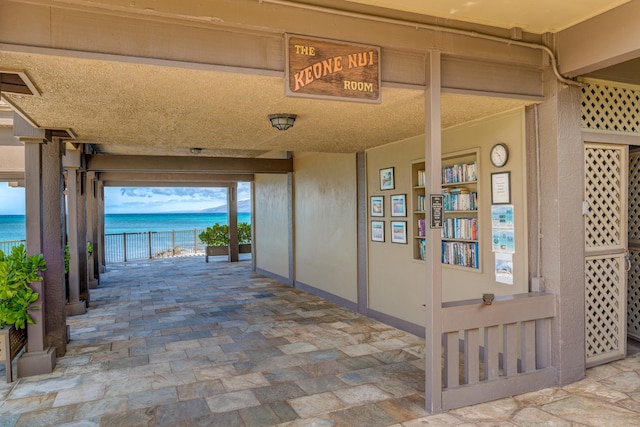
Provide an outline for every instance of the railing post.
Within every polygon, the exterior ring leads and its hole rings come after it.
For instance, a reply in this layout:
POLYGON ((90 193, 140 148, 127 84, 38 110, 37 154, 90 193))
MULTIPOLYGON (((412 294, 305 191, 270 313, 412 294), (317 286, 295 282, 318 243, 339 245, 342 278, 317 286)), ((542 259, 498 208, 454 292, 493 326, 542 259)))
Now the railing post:
POLYGON ((149 259, 152 259, 152 232, 150 231, 148 231, 148 247, 149 259))
POLYGON ((175 256, 175 230, 172 230, 172 246, 171 250, 172 252, 172 256, 175 256))
POLYGON ((127 260, 127 245, 126 232, 124 232, 123 235, 123 243, 124 247, 123 250, 124 258, 124 262, 128 261, 127 260))

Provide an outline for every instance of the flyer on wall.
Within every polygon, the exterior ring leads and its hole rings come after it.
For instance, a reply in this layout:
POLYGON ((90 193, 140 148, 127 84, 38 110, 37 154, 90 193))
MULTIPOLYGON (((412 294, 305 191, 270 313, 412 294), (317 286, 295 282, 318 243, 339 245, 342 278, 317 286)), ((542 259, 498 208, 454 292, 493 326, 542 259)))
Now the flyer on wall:
POLYGON ((513 255, 510 253, 495 253, 495 276, 497 282, 506 284, 513 285, 513 255))
POLYGON ((514 229, 514 205, 491 205, 491 216, 492 228, 503 228, 514 229))

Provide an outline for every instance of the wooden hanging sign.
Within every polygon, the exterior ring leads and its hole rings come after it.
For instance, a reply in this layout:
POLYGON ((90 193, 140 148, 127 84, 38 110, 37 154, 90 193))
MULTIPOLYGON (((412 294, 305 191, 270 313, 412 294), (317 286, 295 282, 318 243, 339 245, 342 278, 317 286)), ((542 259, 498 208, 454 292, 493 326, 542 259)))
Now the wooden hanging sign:
POLYGON ((327 40, 287 35, 287 68, 286 72, 287 80, 286 94, 290 96, 333 98, 355 101, 377 103, 381 102, 380 83, 380 48, 373 46, 343 43, 327 40))

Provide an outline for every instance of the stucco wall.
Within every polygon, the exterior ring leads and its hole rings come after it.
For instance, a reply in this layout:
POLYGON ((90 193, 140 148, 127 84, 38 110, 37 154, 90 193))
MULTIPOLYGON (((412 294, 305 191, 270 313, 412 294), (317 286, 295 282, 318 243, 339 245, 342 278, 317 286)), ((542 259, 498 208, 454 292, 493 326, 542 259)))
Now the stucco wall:
POLYGON ((294 157, 295 183, 295 211, 296 281, 347 300, 353 302, 357 301, 357 208, 356 185, 356 154, 302 154, 294 157))
POLYGON ((481 297, 483 293, 493 293, 497 295, 504 295, 528 292, 528 257, 527 215, 525 140, 525 119, 523 109, 479 121, 473 122, 443 131, 443 153, 477 147, 481 148, 479 166, 481 174, 479 191, 481 223, 479 227, 481 232, 481 273, 471 273, 447 267, 443 267, 443 300, 447 301, 468 299, 481 297), (515 227, 514 231, 515 249, 513 260, 514 285, 495 282, 495 255, 492 251, 491 230, 491 173, 510 171, 511 193, 511 203, 514 207, 515 227), (497 142, 505 143, 509 149, 509 161, 503 168, 495 168, 490 161, 490 149, 497 142))
POLYGON ((419 325, 425 325, 424 303, 426 296, 426 271, 425 263, 412 260, 412 245, 411 239, 408 244, 399 244, 391 243, 390 232, 390 220, 408 221, 409 239, 411 235, 411 218, 390 217, 390 194, 407 194, 407 212, 410 216, 409 210, 411 193, 411 164, 413 160, 424 158, 424 136, 398 142, 374 149, 367 152, 367 184, 369 205, 371 196, 384 196, 384 217, 369 217, 369 231, 371 220, 383 220, 385 224, 385 242, 371 242, 369 235, 369 287, 368 292, 370 309, 419 325), (394 167, 395 189, 380 191, 379 169, 394 167))
POLYGON ((254 220, 256 267, 257 268, 285 278, 289 276, 288 228, 287 181, 287 175, 256 174, 255 179, 255 207, 254 220))
MULTIPOLYGON (((485 292, 504 295, 527 292, 528 288, 526 201, 524 143, 524 110, 517 110, 443 131, 442 154, 474 148, 479 148, 481 223, 480 222, 482 267, 480 272, 443 266, 443 300, 448 301, 478 298, 485 292), (514 285, 501 284, 495 281, 494 266, 495 259, 491 244, 491 197, 490 188, 491 172, 511 171, 511 198, 514 206, 515 226, 514 285), (489 159, 490 148, 497 142, 507 143, 510 150, 509 163, 499 170, 492 166, 489 159)), ((385 243, 369 241, 369 308, 419 325, 425 325, 425 316, 422 307, 426 297, 425 288, 426 274, 424 262, 413 259, 411 240, 414 225, 410 213, 412 207, 411 192, 411 161, 424 159, 424 135, 367 151, 367 166, 368 196, 385 196, 385 218, 369 218, 369 224, 372 219, 385 221, 385 243), (409 245, 390 243, 390 220, 407 220, 409 245), (391 217, 389 210, 389 196, 393 194, 407 194, 407 218, 391 217), (379 185, 379 168, 395 167, 395 189, 381 191, 379 185)))

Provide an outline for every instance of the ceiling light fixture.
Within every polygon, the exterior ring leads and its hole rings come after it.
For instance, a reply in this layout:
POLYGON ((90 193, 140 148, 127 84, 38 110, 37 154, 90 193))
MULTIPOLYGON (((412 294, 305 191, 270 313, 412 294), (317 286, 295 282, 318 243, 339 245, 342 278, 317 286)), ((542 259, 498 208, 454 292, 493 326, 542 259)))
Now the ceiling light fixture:
POLYGON ((268 116, 269 119, 273 127, 279 130, 283 131, 288 129, 292 127, 296 119, 297 115, 293 114, 285 114, 279 113, 281 114, 272 114, 268 116))
POLYGON ((190 151, 192 154, 197 155, 195 154, 200 154, 202 152, 202 148, 201 148, 193 147, 195 148, 191 148, 190 151))

